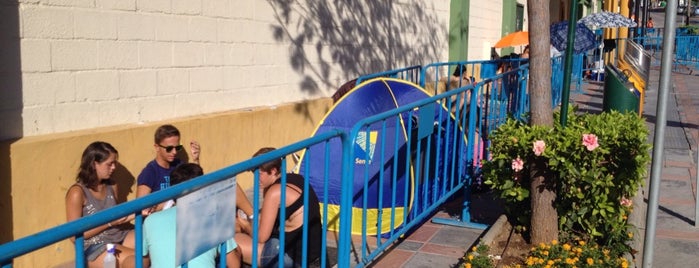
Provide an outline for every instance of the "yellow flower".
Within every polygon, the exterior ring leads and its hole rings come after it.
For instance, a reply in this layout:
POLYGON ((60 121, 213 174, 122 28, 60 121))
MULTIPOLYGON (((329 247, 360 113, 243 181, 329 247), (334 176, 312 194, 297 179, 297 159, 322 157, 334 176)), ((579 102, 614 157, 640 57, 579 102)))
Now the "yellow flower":
POLYGON ((552 240, 551 244, 553 245, 557 245, 558 243, 558 241, 554 239, 555 240, 552 240))
POLYGON ((567 243, 562 246, 565 251, 569 251, 571 249, 571 245, 570 245, 567 243))
POLYGON ((628 268, 628 263, 624 261, 624 262, 621 263, 621 267, 624 268, 628 268))
POLYGON ((582 240, 578 242, 580 246, 584 246, 586 244, 584 240, 583 242, 582 240))
POLYGON ((632 232, 628 232, 628 236, 629 238, 633 238, 633 233, 632 232))
POLYGON ((549 254, 549 251, 543 251, 542 254, 546 256, 550 255, 549 254))
POLYGON ((473 250, 474 252, 477 251, 477 247, 475 246, 473 246, 472 248, 472 252, 473 250))
POLYGON ((528 257, 526 261, 526 265, 531 266, 535 264, 535 259, 531 257, 528 257))
POLYGON ((574 260, 570 258, 566 258, 565 262, 566 264, 570 264, 571 265, 575 263, 575 262, 574 260))
POLYGON ((543 243, 540 243, 539 246, 540 248, 545 249, 546 247, 547 246, 543 243))
POLYGON ((470 263, 466 263, 464 266, 464 268, 471 268, 471 264, 470 263))
POLYGON ((592 265, 594 264, 594 260, 591 258, 587 258, 586 261, 588 265, 592 265))
POLYGON ((474 259, 474 256, 470 254, 468 256, 468 260, 471 261, 474 259))

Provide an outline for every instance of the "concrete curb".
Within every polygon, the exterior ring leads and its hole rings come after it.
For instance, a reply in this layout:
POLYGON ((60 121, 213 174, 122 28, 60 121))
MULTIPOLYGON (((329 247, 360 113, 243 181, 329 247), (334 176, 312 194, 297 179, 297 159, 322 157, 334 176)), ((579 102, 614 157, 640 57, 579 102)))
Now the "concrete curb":
POLYGON ((487 246, 492 247, 492 244, 497 235, 504 229, 502 228, 507 228, 509 227, 509 223, 505 214, 499 216, 499 217, 496 221, 487 231, 483 236, 480 241, 480 244, 489 245, 487 246))

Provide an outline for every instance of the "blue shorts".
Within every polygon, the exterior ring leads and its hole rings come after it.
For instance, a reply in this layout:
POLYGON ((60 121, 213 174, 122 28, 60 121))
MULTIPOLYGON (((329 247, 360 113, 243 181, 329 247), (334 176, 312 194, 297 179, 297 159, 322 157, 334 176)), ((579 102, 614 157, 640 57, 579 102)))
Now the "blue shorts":
POLYGON ((92 261, 96 260, 99 255, 106 251, 106 244, 104 243, 97 243, 99 244, 95 244, 91 245, 84 249, 84 254, 86 258, 88 261, 92 261))
MULTIPOLYGON (((260 267, 278 267, 278 263, 280 243, 279 239, 275 238, 271 238, 265 242, 260 259, 260 267)), ((293 259, 289 255, 285 253, 284 256, 284 265, 283 267, 287 268, 291 268, 295 267, 293 259)))

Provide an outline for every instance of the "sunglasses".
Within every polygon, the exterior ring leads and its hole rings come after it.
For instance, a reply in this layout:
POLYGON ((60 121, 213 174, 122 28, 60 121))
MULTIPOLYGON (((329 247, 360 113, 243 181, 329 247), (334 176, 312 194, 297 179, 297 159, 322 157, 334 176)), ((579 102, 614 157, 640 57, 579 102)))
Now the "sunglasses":
POLYGON ((179 152, 180 151, 183 149, 183 145, 171 146, 163 146, 158 144, 159 147, 164 149, 169 153, 174 149, 179 152))

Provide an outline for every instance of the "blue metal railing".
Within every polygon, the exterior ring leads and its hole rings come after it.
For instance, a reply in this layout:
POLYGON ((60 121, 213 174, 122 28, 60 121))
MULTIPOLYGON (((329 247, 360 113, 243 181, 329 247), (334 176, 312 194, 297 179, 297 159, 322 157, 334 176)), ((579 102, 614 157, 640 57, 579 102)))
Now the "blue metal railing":
MULTIPOLYGON (((136 256, 140 256, 142 244, 142 233, 141 226, 144 218, 139 214, 143 209, 152 207, 163 202, 182 196, 217 182, 225 180, 245 171, 252 170, 265 163, 304 149, 312 145, 326 142, 334 138, 344 138, 346 134, 340 131, 330 131, 262 155, 219 170, 128 202, 123 203, 90 216, 84 217, 8 243, 0 245, 0 265, 11 268, 13 259, 43 247, 76 236, 75 248, 76 252, 76 267, 84 267, 84 255, 82 247, 82 238, 83 232, 127 215, 136 214, 136 256)), ((259 183, 256 179, 254 205, 255 211, 259 211, 259 183)), ((326 262, 326 243, 324 239, 322 246, 322 261, 326 262)), ((256 252, 257 244, 257 236, 253 234, 254 253, 256 252)), ((136 258, 137 267, 142 267, 141 258, 136 258)), ((284 247, 283 239, 280 240, 280 248, 284 247)), ((225 260, 220 264, 225 268, 225 260)), ((306 197, 304 204, 309 203, 306 197)), ((260 175, 256 171, 256 178, 260 175)))
POLYGON ((409 81, 419 85, 420 81, 420 78, 422 66, 420 65, 413 66, 391 70, 382 72, 363 75, 357 78, 356 85, 373 78, 383 77, 388 78, 394 78, 409 81))
MULTIPOLYGON (((382 190, 378 192, 393 195, 389 199, 407 198, 410 193, 413 199, 410 203, 412 207, 409 212, 402 215, 402 226, 395 226, 393 220, 396 216, 394 208, 385 208, 391 210, 391 228, 384 239, 379 239, 372 245, 366 231, 366 220, 362 229, 357 267, 362 267, 373 260, 403 235, 420 224, 444 202, 469 184, 470 177, 465 168, 469 160, 461 162, 459 157, 444 154, 446 150, 464 152, 466 157, 473 155, 473 146, 467 147, 461 142, 466 134, 454 135, 456 133, 463 133, 465 127, 474 130, 475 122, 466 120, 464 108, 457 106, 455 115, 449 112, 451 107, 443 106, 452 104, 449 100, 452 96, 470 94, 472 103, 476 95, 472 94, 474 87, 469 85, 384 112, 361 120, 355 124, 349 135, 349 141, 355 140, 363 131, 380 129, 378 136, 384 138, 405 135, 407 142, 399 147, 389 148, 378 148, 375 157, 392 164, 393 169, 404 168, 403 174, 415 174, 414 184, 410 188, 405 184, 406 189, 395 189, 397 183, 392 183, 394 188, 389 190, 382 190), (405 131, 397 128, 392 132, 382 133, 390 122, 405 125, 405 131), (391 159, 385 159, 381 156, 401 151, 405 156, 396 156, 391 159), (440 166, 430 166, 441 161, 447 162, 440 166), (454 147, 447 148, 448 143, 454 147), (436 195, 441 189, 445 191, 436 195)), ((378 178, 370 178, 367 169, 361 174, 355 174, 352 159, 346 159, 342 167, 348 167, 343 173, 342 207, 351 207, 356 200, 363 200, 362 217, 366 219, 368 192, 362 192, 361 196, 356 196, 353 181, 359 178, 363 178, 365 190, 369 182, 375 179, 379 181, 390 180, 394 182, 398 179, 396 174, 401 172, 392 172, 391 178, 385 178, 383 173, 378 174, 378 178)), ((345 244, 338 248, 338 263, 350 263, 351 245, 345 244)), ((351 225, 353 214, 348 210, 344 210, 340 217, 342 226, 351 225)), ((340 241, 351 241, 351 228, 340 228, 340 241)), ((354 146, 346 145, 350 155, 354 154, 354 146)), ((473 130, 467 140, 472 141, 476 139, 473 130)))
MULTIPOLYGON (((349 133, 338 130, 330 131, 222 169, 203 176, 119 205, 94 215, 79 219, 0 246, 0 263, 5 267, 11 267, 13 259, 50 244, 72 237, 76 237, 76 266, 84 266, 82 243, 82 232, 116 219, 135 213, 136 249, 137 257, 142 251, 142 228, 143 218, 140 214, 141 210, 184 195, 249 170, 254 170, 263 163, 315 146, 325 146, 325 161, 322 166, 312 167, 310 161, 303 161, 304 170, 323 168, 327 187, 329 158, 333 157, 327 147, 330 141, 339 139, 342 144, 342 187, 340 213, 339 226, 352 226, 352 204, 357 197, 353 193, 353 180, 361 178, 367 187, 372 181, 366 174, 355 174, 352 165, 355 141, 360 132, 371 126, 378 126, 382 131, 386 132, 386 123, 390 121, 407 126, 404 133, 384 133, 392 136, 405 135, 407 140, 404 148, 377 148, 379 162, 402 161, 403 172, 415 174, 414 188, 379 191, 381 200, 395 200, 398 194, 411 195, 410 207, 416 208, 402 214, 402 224, 398 225, 395 202, 384 209, 392 213, 386 220, 391 227, 389 232, 382 234, 369 249, 366 221, 362 229, 361 248, 352 246, 351 231, 349 227, 340 228, 337 246, 339 267, 347 267, 351 265, 350 253, 356 248, 360 251, 355 261, 361 267, 371 262, 399 238, 424 222, 439 206, 459 192, 463 192, 465 198, 461 218, 434 222, 479 228, 485 226, 472 222, 469 211, 469 185, 478 172, 480 160, 487 159, 488 138, 487 134, 505 121, 508 115, 520 118, 529 111, 528 76, 528 64, 522 64, 507 72, 487 77, 481 77, 475 71, 484 65, 496 63, 491 61, 471 62, 451 62, 409 67, 367 76, 376 77, 390 76, 404 78, 426 85, 426 77, 440 78, 440 69, 465 68, 460 77, 470 76, 482 78, 478 83, 463 85, 439 94, 359 121, 349 133), (392 149, 397 156, 390 160, 384 158, 383 154, 392 149)), ((561 63, 560 57, 553 59, 552 101, 555 106, 560 104, 560 83, 557 79, 562 76, 562 68, 554 67, 561 63)), ((253 207, 255 211, 259 211, 259 173, 255 171, 253 207)), ((331 264, 327 257, 327 233, 323 232, 321 260, 322 267, 331 264)), ((324 195, 318 197, 323 206, 321 211, 327 211, 328 192, 325 188, 324 195)), ((257 246, 257 223, 253 223, 253 245, 257 246)), ((328 223, 327 212, 323 214, 323 228, 327 231, 328 223)), ((385 178, 383 173, 378 175, 378 180, 395 180, 395 178, 385 178)), ((377 224, 382 227, 384 218, 377 217, 377 224)), ((366 203, 364 199, 363 218, 366 219, 366 203)), ((141 267, 141 258, 137 258, 137 267, 141 267)), ((303 241, 305 251, 309 241, 303 241)), ((286 246, 280 238, 281 247, 286 246)), ((304 159, 310 157, 304 153, 304 159)), ((448 77, 452 72, 445 72, 448 77)))

